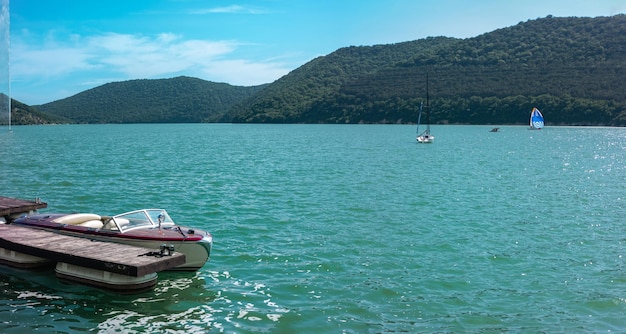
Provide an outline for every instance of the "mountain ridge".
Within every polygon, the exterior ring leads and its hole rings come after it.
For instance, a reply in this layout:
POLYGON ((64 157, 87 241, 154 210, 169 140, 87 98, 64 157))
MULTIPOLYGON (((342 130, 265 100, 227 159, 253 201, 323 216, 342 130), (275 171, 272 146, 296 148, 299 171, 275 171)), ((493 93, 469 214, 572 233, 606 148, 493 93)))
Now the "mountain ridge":
POLYGON ((233 104, 254 94, 266 85, 246 87, 233 86, 225 83, 216 83, 196 78, 183 76, 166 79, 138 79, 109 83, 81 92, 73 96, 35 107, 42 112, 67 118, 79 123, 188 123, 213 122, 220 118, 233 104))
POLYGON ((105 84, 64 99, 33 107, 43 113, 65 118, 78 123, 211 122, 265 123, 414 123, 418 104, 425 99, 426 72, 430 79, 431 122, 442 124, 526 124, 531 107, 538 107, 543 111, 548 125, 595 125, 626 126, 626 15, 590 18, 567 17, 559 18, 550 16, 527 21, 470 38, 432 37, 393 44, 343 47, 325 56, 315 58, 273 82, 259 86, 241 87, 189 77, 165 79, 141 79, 105 84))

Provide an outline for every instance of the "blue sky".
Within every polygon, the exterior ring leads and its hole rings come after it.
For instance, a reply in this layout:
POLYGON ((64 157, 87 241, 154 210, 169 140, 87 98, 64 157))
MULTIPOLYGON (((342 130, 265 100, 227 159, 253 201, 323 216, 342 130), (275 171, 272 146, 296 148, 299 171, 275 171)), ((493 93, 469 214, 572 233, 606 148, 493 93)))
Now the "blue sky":
POLYGON ((212 81, 246 86, 272 82, 316 57, 328 54, 342 47, 394 43, 436 36, 467 38, 532 19, 548 16, 609 16, 626 12, 625 0, 302 0, 128 0, 88 1, 66 0, 10 0, 11 76, 11 94, 13 98, 30 105, 51 102, 109 82, 137 79, 169 78, 184 75, 212 81))

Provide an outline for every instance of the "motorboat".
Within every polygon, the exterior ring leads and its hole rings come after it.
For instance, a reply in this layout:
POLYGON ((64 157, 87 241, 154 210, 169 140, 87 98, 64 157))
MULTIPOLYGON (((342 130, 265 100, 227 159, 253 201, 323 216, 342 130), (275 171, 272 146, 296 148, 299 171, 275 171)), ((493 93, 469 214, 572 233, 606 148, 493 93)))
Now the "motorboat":
POLYGON ((165 209, 142 209, 111 216, 102 216, 90 213, 54 214, 32 214, 14 220, 13 224, 52 231, 57 233, 101 241, 124 244, 147 248, 147 254, 150 250, 165 249, 169 252, 179 252, 185 254, 186 262, 172 269, 182 271, 194 271, 199 269, 209 260, 213 239, 209 232, 176 225, 165 209))

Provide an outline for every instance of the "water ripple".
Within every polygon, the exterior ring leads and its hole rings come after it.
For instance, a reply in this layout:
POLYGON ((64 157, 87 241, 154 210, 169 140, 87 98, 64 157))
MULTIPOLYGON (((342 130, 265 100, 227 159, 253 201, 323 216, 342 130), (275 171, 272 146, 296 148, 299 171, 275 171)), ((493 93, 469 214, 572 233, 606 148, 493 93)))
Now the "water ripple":
POLYGON ((211 261, 195 274, 161 273, 155 291, 124 297, 94 289, 58 283, 53 274, 31 275, 16 271, 0 272, 3 290, 0 329, 5 332, 43 331, 158 332, 268 332, 370 333, 391 332, 569 332, 620 331, 626 328, 626 303, 623 291, 626 284, 624 208, 626 132, 622 129, 596 128, 547 128, 541 131, 528 131, 523 127, 501 127, 500 133, 489 133, 485 126, 434 126, 438 141, 432 145, 416 145, 412 126, 239 125, 218 124, 16 127, 13 134, 0 136, 1 195, 25 198, 40 197, 50 203, 49 211, 92 211, 109 214, 145 206, 165 207, 177 222, 210 230, 216 239, 211 261))

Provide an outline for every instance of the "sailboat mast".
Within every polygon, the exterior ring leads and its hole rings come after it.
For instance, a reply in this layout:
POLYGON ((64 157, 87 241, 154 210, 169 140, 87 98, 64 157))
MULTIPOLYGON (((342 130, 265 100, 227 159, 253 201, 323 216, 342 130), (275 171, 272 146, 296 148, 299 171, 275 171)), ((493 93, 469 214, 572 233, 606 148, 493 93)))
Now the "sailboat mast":
POLYGON ((428 107, 429 99, 429 87, 428 72, 426 75, 426 93, 427 105, 428 107))
POLYGON ((427 133, 430 134, 430 118, 429 99, 429 86, 428 73, 427 71, 426 78, 426 113, 427 129, 427 133))

